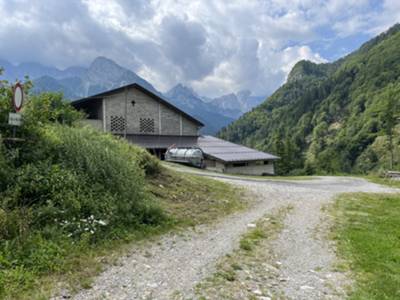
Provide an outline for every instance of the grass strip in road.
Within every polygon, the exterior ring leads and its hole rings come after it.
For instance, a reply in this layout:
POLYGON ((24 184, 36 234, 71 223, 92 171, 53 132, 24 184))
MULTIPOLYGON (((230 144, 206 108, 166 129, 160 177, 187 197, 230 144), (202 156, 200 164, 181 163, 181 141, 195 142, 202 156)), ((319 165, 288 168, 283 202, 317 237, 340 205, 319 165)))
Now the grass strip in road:
POLYGON ((249 224, 249 231, 241 237, 239 248, 222 258, 216 267, 216 271, 213 275, 206 279, 196 287, 196 299, 208 300, 215 299, 258 299, 261 297, 273 297, 273 299, 281 299, 280 291, 277 289, 278 273, 279 264, 277 264, 275 254, 271 251, 270 243, 283 228, 283 220, 291 207, 284 207, 275 214, 271 215, 267 215, 259 220, 256 224, 249 224))
POLYGON ((337 243, 339 255, 347 262, 349 270, 353 272, 356 284, 349 298, 354 300, 363 299, 400 299, 400 194, 373 194, 357 193, 342 195, 337 200, 332 210, 335 217, 335 225, 333 229, 333 236, 337 243))

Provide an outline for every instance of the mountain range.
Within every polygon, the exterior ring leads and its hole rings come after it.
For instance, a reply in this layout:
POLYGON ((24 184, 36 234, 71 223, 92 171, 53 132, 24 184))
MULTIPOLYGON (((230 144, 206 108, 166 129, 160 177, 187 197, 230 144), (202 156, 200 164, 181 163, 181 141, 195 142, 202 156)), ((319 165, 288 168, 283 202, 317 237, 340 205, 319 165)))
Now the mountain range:
POLYGON ((349 172, 358 173, 379 172, 386 169, 400 169, 400 25, 398 24, 361 46, 358 50, 332 63, 318 64, 308 61, 300 61, 292 69, 285 84, 274 93, 264 102, 219 132, 220 137, 279 155, 281 159, 277 164, 278 172, 282 174, 310 174, 315 173, 320 174, 349 172))
POLYGON ((5 60, 0 60, 0 65, 5 71, 3 75, 4 79, 11 81, 22 78, 27 74, 33 81, 33 87, 32 92, 37 93, 50 91, 55 92, 62 92, 66 98, 72 100, 82 98, 119 87, 131 83, 137 83, 158 95, 163 97, 181 109, 202 121, 205 125, 202 131, 208 134, 214 134, 222 128, 236 119, 256 105, 262 102, 266 98, 252 96, 250 91, 243 91, 226 95, 213 99, 200 96, 191 88, 178 84, 174 87, 164 94, 155 89, 153 85, 135 73, 119 65, 110 59, 103 57, 97 57, 87 68, 83 67, 71 67, 63 70, 53 67, 44 66, 38 63, 22 63, 18 65, 14 65, 5 60))

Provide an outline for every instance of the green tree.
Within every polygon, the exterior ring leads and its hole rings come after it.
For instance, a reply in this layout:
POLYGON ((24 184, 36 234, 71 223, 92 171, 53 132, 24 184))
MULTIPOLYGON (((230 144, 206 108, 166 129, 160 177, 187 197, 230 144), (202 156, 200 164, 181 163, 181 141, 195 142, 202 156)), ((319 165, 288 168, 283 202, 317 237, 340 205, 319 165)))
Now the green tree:
POLYGON ((394 128, 397 123, 399 116, 399 102, 400 88, 396 87, 394 84, 390 84, 382 96, 384 104, 383 110, 383 114, 384 132, 388 138, 388 150, 390 154, 390 163, 389 168, 393 170, 394 162, 394 146, 393 142, 394 134, 394 128))

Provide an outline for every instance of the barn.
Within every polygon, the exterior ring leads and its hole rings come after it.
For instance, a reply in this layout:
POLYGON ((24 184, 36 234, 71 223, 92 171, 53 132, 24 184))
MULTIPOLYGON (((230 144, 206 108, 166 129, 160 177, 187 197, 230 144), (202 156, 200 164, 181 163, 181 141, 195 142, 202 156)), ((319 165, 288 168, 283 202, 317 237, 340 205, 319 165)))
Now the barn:
POLYGON ((273 155, 221 140, 214 137, 200 135, 200 129, 204 126, 202 122, 173 105, 161 96, 146 89, 137 83, 131 84, 72 102, 73 107, 84 112, 87 116, 86 123, 100 130, 124 137, 129 141, 142 147, 163 160, 168 148, 186 149, 195 148, 201 150, 204 162, 203 167, 220 172, 258 175, 274 173, 273 162, 278 158, 273 155))

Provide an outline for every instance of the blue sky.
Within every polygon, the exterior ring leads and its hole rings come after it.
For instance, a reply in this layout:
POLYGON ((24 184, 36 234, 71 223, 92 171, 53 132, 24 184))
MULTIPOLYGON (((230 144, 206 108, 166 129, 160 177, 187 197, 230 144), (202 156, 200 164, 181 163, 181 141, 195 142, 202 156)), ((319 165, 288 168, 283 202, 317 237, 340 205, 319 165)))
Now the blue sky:
POLYGON ((0 0, 0 57, 15 63, 33 61, 62 68, 77 65, 89 65, 96 56, 105 56, 134 71, 149 81, 163 92, 179 82, 190 86, 201 95, 214 96, 249 88, 256 95, 268 95, 284 82, 289 71, 298 60, 306 59, 318 62, 327 62, 335 60, 358 48, 361 44, 400 21, 400 0, 241 0, 73 0, 0 0))

